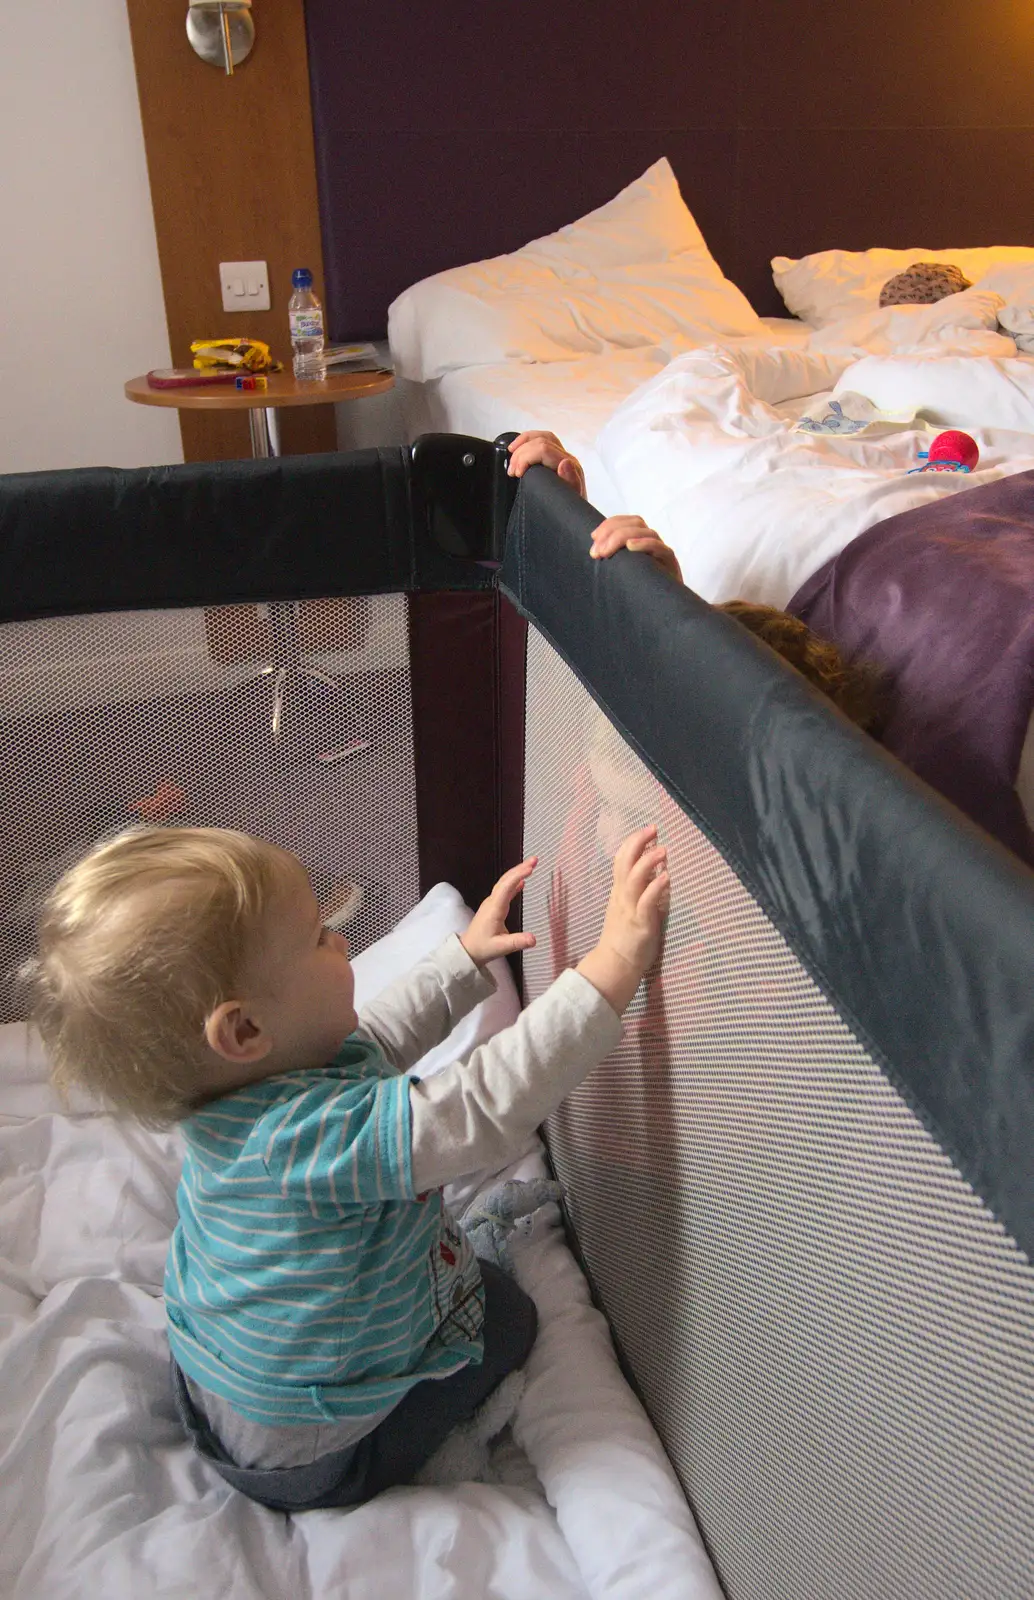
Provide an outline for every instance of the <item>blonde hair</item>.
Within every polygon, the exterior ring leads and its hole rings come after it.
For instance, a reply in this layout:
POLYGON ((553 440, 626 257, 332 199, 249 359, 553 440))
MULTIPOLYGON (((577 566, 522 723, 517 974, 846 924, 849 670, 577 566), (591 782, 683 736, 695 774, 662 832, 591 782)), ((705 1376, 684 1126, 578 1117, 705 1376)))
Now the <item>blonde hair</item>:
POLYGON ((34 1019, 48 1051, 53 1081, 62 1094, 75 1086, 152 1126, 165 1126, 188 1114, 205 1098, 208 1051, 204 1030, 207 1018, 220 1003, 233 997, 274 896, 285 885, 293 858, 271 844, 239 832, 209 828, 139 828, 101 844, 61 878, 44 904, 39 923, 38 959, 30 973, 34 1019))

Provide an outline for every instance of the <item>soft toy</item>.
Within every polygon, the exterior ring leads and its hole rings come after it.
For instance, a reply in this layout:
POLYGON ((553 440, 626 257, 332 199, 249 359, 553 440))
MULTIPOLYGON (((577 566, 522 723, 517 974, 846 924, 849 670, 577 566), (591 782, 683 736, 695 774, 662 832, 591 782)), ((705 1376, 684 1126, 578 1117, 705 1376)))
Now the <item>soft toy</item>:
POLYGON ((541 1207, 551 1202, 559 1202, 563 1192, 560 1185, 552 1180, 536 1178, 527 1181, 507 1180, 492 1188, 470 1206, 461 1220, 463 1229, 477 1256, 494 1263, 513 1277, 514 1265, 510 1247, 511 1234, 527 1235, 531 1232, 533 1216, 541 1207))
MULTIPOLYGON (((424 1487, 441 1487, 461 1482, 498 1482, 489 1447, 513 1420, 526 1383, 523 1371, 510 1373, 467 1422, 457 1425, 413 1480, 424 1487)), ((510 1247, 512 1236, 529 1236, 535 1214, 546 1204, 559 1201, 563 1192, 560 1184, 540 1177, 526 1181, 507 1180, 493 1187, 467 1209, 461 1220, 462 1228, 479 1259, 490 1261, 512 1276, 515 1270, 510 1247)))
POLYGON ((422 1487, 444 1487, 463 1482, 498 1482, 499 1475, 493 1463, 489 1447, 513 1421, 525 1386, 525 1371, 519 1370, 509 1374, 486 1399, 469 1420, 454 1427, 438 1449, 415 1475, 413 1482, 422 1487))

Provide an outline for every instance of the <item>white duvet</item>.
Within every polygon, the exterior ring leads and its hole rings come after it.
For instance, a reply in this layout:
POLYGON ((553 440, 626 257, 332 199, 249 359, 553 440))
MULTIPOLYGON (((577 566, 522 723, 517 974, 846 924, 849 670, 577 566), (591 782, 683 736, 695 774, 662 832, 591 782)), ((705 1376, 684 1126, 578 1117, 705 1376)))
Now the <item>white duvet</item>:
MULTIPOLYGON (((496 1452, 500 1483, 396 1490, 357 1510, 316 1512, 288 1519, 237 1496, 191 1452, 174 1418, 169 1390, 161 1285, 181 1153, 176 1134, 152 1134, 92 1113, 63 1113, 46 1085, 42 1060, 20 1024, 0 1031, 0 1593, 13 1600, 461 1600, 719 1600, 720 1593, 688 1508, 651 1425, 619 1373, 608 1333, 557 1227, 545 1230, 522 1254, 521 1279, 537 1301, 542 1324, 512 1442, 496 1452)), ((456 893, 440 885, 391 936, 356 960, 360 1004, 468 918, 456 893)), ((504 971, 501 990, 435 1054, 438 1063, 513 1018, 516 1000, 504 971)), ((541 1170, 541 1156, 533 1151, 510 1171, 541 1170)), ((461 1208, 477 1186, 469 1184, 453 1198, 461 1208)))
POLYGON ((860 533, 889 516, 1011 473, 1034 469, 1034 359, 1018 355, 1014 342, 993 331, 1000 298, 972 290, 931 308, 899 308, 837 324, 790 346, 749 340, 686 350, 627 397, 614 411, 595 440, 595 449, 625 510, 641 514, 676 551, 687 584, 711 602, 740 598, 783 606, 807 578, 860 533), (887 423, 853 436, 796 432, 793 425, 825 395, 860 394, 889 416, 887 423), (933 435, 946 426, 971 432, 980 447, 980 464, 973 474, 909 473, 933 435))

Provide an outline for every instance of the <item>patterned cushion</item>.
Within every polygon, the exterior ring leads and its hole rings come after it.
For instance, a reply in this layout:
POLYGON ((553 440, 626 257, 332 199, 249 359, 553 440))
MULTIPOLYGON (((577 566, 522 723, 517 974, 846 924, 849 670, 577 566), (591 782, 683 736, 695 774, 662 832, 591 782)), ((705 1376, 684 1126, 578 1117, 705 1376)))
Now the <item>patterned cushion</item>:
POLYGON ((947 296, 960 292, 972 286, 957 266, 928 262, 918 262, 891 278, 881 289, 879 304, 881 308, 902 304, 932 304, 947 296))

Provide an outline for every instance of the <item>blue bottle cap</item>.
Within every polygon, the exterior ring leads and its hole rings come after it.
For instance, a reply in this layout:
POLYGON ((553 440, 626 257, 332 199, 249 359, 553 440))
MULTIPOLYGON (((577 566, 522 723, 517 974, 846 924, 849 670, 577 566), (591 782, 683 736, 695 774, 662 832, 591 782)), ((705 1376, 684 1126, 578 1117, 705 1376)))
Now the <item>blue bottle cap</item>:
POLYGON ((292 283, 295 288, 307 288, 311 287, 313 279, 311 270, 307 268, 299 268, 294 271, 292 275, 292 283))

